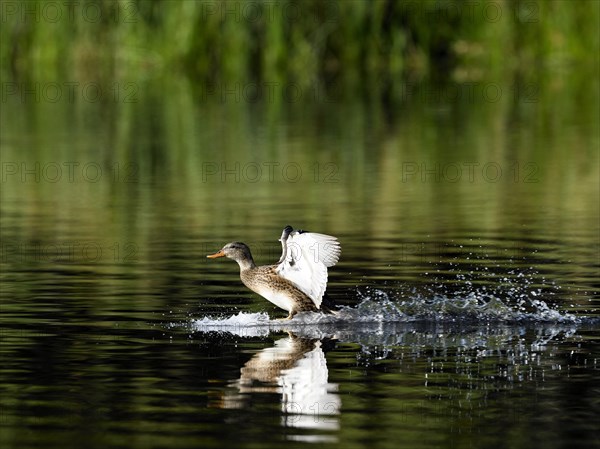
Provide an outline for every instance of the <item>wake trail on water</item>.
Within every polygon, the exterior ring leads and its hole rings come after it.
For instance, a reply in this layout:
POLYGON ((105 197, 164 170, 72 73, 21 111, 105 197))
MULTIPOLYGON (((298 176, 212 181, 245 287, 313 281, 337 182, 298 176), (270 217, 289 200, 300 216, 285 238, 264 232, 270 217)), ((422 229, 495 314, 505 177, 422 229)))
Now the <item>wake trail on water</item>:
POLYGON ((564 300, 559 300, 561 287, 531 267, 527 268, 494 269, 484 265, 473 264, 467 268, 457 263, 438 273, 424 273, 429 277, 426 285, 395 285, 365 286, 351 292, 351 296, 356 298, 356 305, 343 305, 334 314, 312 313, 299 313, 290 320, 273 319, 265 312, 254 313, 242 312, 233 315, 209 316, 193 319, 188 323, 193 331, 226 331, 231 328, 286 330, 305 328, 352 328, 374 329, 378 326, 393 324, 407 325, 411 323, 487 325, 491 326, 538 325, 595 326, 600 322, 598 317, 570 313, 564 310, 564 300))
POLYGON ((556 309, 543 300, 535 298, 522 299, 516 304, 495 297, 473 294, 463 297, 449 297, 441 295, 429 297, 417 296, 406 298, 392 298, 388 292, 374 289, 360 295, 360 302, 355 306, 343 306, 333 314, 326 314, 315 312, 299 313, 290 320, 272 319, 266 312, 252 313, 242 312, 229 316, 208 316, 192 320, 191 325, 193 331, 227 330, 229 328, 244 328, 261 327, 273 329, 290 329, 309 326, 339 326, 393 323, 410 323, 421 322, 444 323, 501 324, 529 324, 534 323, 581 324, 585 319, 556 309))

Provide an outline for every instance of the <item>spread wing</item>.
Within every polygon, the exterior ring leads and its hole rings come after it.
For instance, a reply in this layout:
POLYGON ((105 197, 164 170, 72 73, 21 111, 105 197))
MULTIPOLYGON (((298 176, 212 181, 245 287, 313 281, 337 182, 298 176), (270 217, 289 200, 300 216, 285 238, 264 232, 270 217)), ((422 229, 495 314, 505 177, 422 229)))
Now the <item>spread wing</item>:
POLYGON ((316 306, 320 307, 328 278, 327 268, 337 264, 341 251, 341 246, 335 237, 317 233, 297 231, 292 231, 282 243, 284 248, 282 258, 276 269, 278 274, 291 282, 312 299, 316 306))

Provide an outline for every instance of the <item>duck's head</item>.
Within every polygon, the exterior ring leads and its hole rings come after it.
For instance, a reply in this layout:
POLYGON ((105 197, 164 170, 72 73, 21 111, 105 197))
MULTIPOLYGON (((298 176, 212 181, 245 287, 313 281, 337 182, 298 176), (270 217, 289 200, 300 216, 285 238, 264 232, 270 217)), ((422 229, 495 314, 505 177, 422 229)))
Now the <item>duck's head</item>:
POLYGON ((207 258, 213 258, 226 257, 234 260, 243 268, 250 267, 254 266, 254 262, 249 248, 246 244, 239 242, 231 242, 224 246, 221 250, 214 254, 208 255, 207 258))

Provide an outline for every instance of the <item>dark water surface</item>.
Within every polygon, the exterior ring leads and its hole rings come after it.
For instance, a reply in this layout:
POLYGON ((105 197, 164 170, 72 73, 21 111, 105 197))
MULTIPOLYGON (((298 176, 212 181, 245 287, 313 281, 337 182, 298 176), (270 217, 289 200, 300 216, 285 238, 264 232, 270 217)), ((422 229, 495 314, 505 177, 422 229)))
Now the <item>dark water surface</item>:
POLYGON ((392 105, 346 100, 300 104, 205 103, 184 83, 141 85, 136 103, 8 103, 11 114, 2 113, 2 192, 0 440, 1 447, 232 447, 300 447, 315 443, 341 447, 437 448, 442 447, 598 447, 600 405, 598 91, 569 78, 569 82, 541 86, 534 103, 506 96, 497 102, 429 102, 417 97, 392 105), (344 250, 339 264, 330 270, 328 294, 344 308, 335 319, 310 314, 282 323, 283 313, 242 287, 235 262, 204 258, 230 241, 242 240, 252 248, 258 263, 273 263, 279 256, 278 237, 285 224, 338 236, 344 250))

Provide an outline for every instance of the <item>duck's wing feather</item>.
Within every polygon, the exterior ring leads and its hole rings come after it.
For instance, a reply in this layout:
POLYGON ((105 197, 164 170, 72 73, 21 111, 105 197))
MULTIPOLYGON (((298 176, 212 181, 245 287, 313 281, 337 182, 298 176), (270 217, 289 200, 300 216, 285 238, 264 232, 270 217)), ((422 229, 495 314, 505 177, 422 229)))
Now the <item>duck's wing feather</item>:
POLYGON ((287 240, 291 232, 292 233, 293 232, 293 228, 289 225, 288 225, 283 229, 282 234, 279 240, 281 242, 282 248, 282 254, 278 262, 277 261, 277 265, 281 264, 285 260, 287 249, 287 240))
POLYGON ((336 237, 323 234, 307 232, 297 234, 300 236, 306 235, 306 237, 310 242, 309 248, 313 255, 327 267, 334 266, 339 260, 341 253, 341 246, 336 237))
POLYGON ((276 268, 278 274, 291 282, 312 299, 316 306, 320 307, 328 278, 327 267, 333 266, 339 259, 341 252, 341 246, 335 237, 317 233, 294 231, 289 234, 286 240, 285 258, 276 268))

